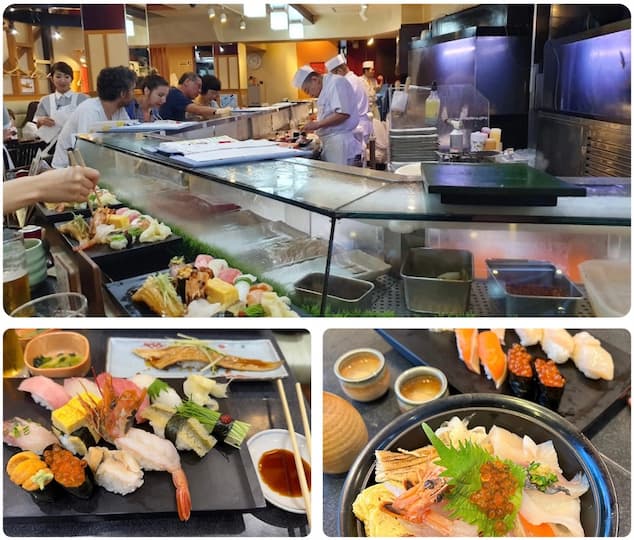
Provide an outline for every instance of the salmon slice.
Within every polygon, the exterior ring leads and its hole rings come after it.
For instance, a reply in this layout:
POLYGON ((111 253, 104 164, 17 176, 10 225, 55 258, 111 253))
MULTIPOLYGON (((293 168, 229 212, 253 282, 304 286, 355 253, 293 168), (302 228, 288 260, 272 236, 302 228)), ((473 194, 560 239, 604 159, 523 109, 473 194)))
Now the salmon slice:
POLYGON ((481 364, 483 365, 485 373, 489 379, 493 380, 497 390, 501 386, 506 379, 507 375, 507 363, 505 354, 502 348, 498 336, 492 331, 488 330, 481 332, 478 336, 478 352, 481 364))
POLYGON ((456 342, 459 356, 469 370, 479 374, 481 373, 480 366, 480 358, 478 352, 478 329, 455 329, 456 342))

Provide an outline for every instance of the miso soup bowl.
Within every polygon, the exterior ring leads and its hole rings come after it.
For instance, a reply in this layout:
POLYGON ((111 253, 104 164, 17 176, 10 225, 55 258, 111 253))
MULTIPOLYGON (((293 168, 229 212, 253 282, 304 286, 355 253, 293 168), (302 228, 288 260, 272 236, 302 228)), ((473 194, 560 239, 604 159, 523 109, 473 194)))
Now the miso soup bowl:
POLYGON ((356 518, 352 511, 352 504, 359 492, 374 484, 375 463, 374 450, 411 450, 430 444, 420 424, 425 421, 434 431, 444 422, 456 416, 462 419, 469 418, 469 427, 484 426, 488 432, 494 424, 521 436, 528 435, 537 443, 551 440, 557 452, 559 463, 565 477, 569 479, 581 471, 589 481, 589 489, 581 498, 581 522, 586 537, 618 536, 619 509, 614 485, 606 466, 598 452, 587 438, 572 424, 556 413, 539 405, 515 397, 495 394, 464 394, 433 401, 404 413, 391 422, 374 437, 361 452, 350 468, 341 493, 338 521, 338 536, 352 537, 365 535, 363 523, 356 518))
POLYGON ((334 371, 337 378, 344 393, 350 398, 357 401, 365 402, 372 401, 381 397, 389 390, 390 376, 383 354, 380 351, 369 348, 357 348, 349 351, 340 356, 336 361, 334 367, 334 371), (373 356, 377 360, 375 368, 362 377, 356 378, 352 378, 346 377, 343 373, 343 368, 357 357, 362 355, 366 355, 373 356))

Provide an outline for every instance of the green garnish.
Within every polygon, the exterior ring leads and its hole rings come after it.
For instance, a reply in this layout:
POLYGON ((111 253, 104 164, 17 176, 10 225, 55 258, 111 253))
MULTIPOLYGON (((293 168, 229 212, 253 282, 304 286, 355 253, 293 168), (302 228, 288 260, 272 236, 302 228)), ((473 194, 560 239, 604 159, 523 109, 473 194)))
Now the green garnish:
MULTIPOLYGON (((213 435, 213 431, 222 415, 220 412, 209 409, 196 403, 191 400, 187 400, 177 407, 177 413, 182 416, 188 418, 195 418, 213 435)), ((233 420, 231 424, 231 428, 224 440, 225 443, 238 448, 244 440, 250 428, 250 424, 237 420, 233 420)))
POLYGON ((45 487, 52 481, 54 476, 50 469, 40 469, 31 477, 31 481, 33 481, 37 485, 40 490, 44 490, 45 487))
POLYGON ((262 305, 260 304, 255 304, 245 308, 244 312, 245 312, 247 316, 252 317, 262 317, 266 315, 265 311, 262 305))
POLYGON ((477 527, 481 536, 504 536, 514 527, 521 502, 526 473, 523 468, 508 460, 500 460, 470 441, 460 443, 458 447, 447 447, 435 434, 427 424, 423 423, 422 428, 439 455, 437 463, 447 469, 440 474, 446 478, 449 486, 446 496, 450 517, 460 519, 477 527), (488 471, 492 468, 495 475, 504 478, 504 485, 514 487, 510 492, 504 493, 489 482, 483 482, 481 468, 488 471))
POLYGON ((531 462, 527 469, 529 481, 540 491, 545 492, 547 488, 557 482, 558 477, 543 465, 537 462, 531 462))
POLYGON ((160 379, 156 378, 147 389, 147 393, 149 397, 152 401, 156 399, 161 392, 169 389, 169 385, 160 379))

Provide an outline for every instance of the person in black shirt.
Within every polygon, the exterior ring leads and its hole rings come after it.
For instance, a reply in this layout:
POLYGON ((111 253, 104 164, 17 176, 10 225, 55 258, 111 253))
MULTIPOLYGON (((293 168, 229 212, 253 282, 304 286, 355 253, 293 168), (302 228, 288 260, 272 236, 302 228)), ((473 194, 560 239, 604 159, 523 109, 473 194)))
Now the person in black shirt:
POLYGON ((200 94, 202 83, 200 76, 193 72, 186 72, 180 77, 178 87, 171 87, 165 103, 159 108, 160 117, 166 120, 186 121, 186 113, 203 117, 205 119, 213 117, 216 113, 216 109, 206 106, 196 104, 193 100, 200 94))

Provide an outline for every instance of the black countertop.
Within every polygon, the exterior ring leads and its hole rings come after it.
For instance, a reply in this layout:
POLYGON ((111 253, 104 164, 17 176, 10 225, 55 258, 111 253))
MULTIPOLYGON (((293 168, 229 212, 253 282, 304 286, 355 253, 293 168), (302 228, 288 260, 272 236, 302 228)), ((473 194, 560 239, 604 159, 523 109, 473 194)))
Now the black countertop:
MULTIPOLYGON (((115 517, 96 521, 84 516, 78 519, 59 519, 42 521, 35 519, 3 519, 4 533, 9 536, 50 537, 75 536, 118 536, 123 537, 142 536, 146 537, 165 536, 306 536, 309 531, 305 514, 291 513, 280 509, 267 502, 266 507, 247 511, 222 511, 193 513, 188 522, 180 522, 177 516, 154 516, 127 518, 115 517)), ((252 424, 250 435, 266 429, 287 427, 274 381, 257 381, 242 382, 234 381, 231 386, 233 397, 246 396, 249 402, 261 401, 262 406, 259 412, 251 412, 239 418, 252 424)), ((104 370, 108 338, 112 336, 123 337, 143 337, 154 338, 175 337, 180 330, 122 330, 109 329, 105 330, 81 330, 88 338, 91 344, 91 357, 96 373, 104 370)), ((197 337, 211 339, 270 339, 275 345, 281 358, 282 354, 276 344, 271 331, 193 330, 189 329, 186 333, 197 337)), ((293 375, 289 375, 283 381, 296 432, 304 433, 299 415, 293 375)), ((216 493, 209 496, 223 496, 216 493)))
MULTIPOLYGON (((394 349, 374 330, 347 330, 331 329, 324 334, 323 362, 324 366, 323 385, 324 390, 340 396, 350 401, 343 393, 333 371, 334 363, 339 356, 349 350, 364 347, 374 348, 384 354, 390 373, 390 390, 382 397, 375 401, 367 403, 353 402, 365 421, 370 440, 381 429, 400 414, 393 389, 394 380, 402 372, 413 365, 394 349)), ((610 411, 604 425, 591 436, 591 441, 600 452, 609 470, 615 485, 620 512, 619 536, 628 536, 631 525, 631 410, 623 400, 622 406, 610 411)), ((337 522, 339 511, 339 498, 347 474, 324 475, 323 484, 323 499, 324 533, 329 536, 338 536, 337 522)), ((625 351, 630 351, 630 336, 626 331, 614 330, 606 331, 602 329, 602 335, 609 335, 609 342, 625 351)))

